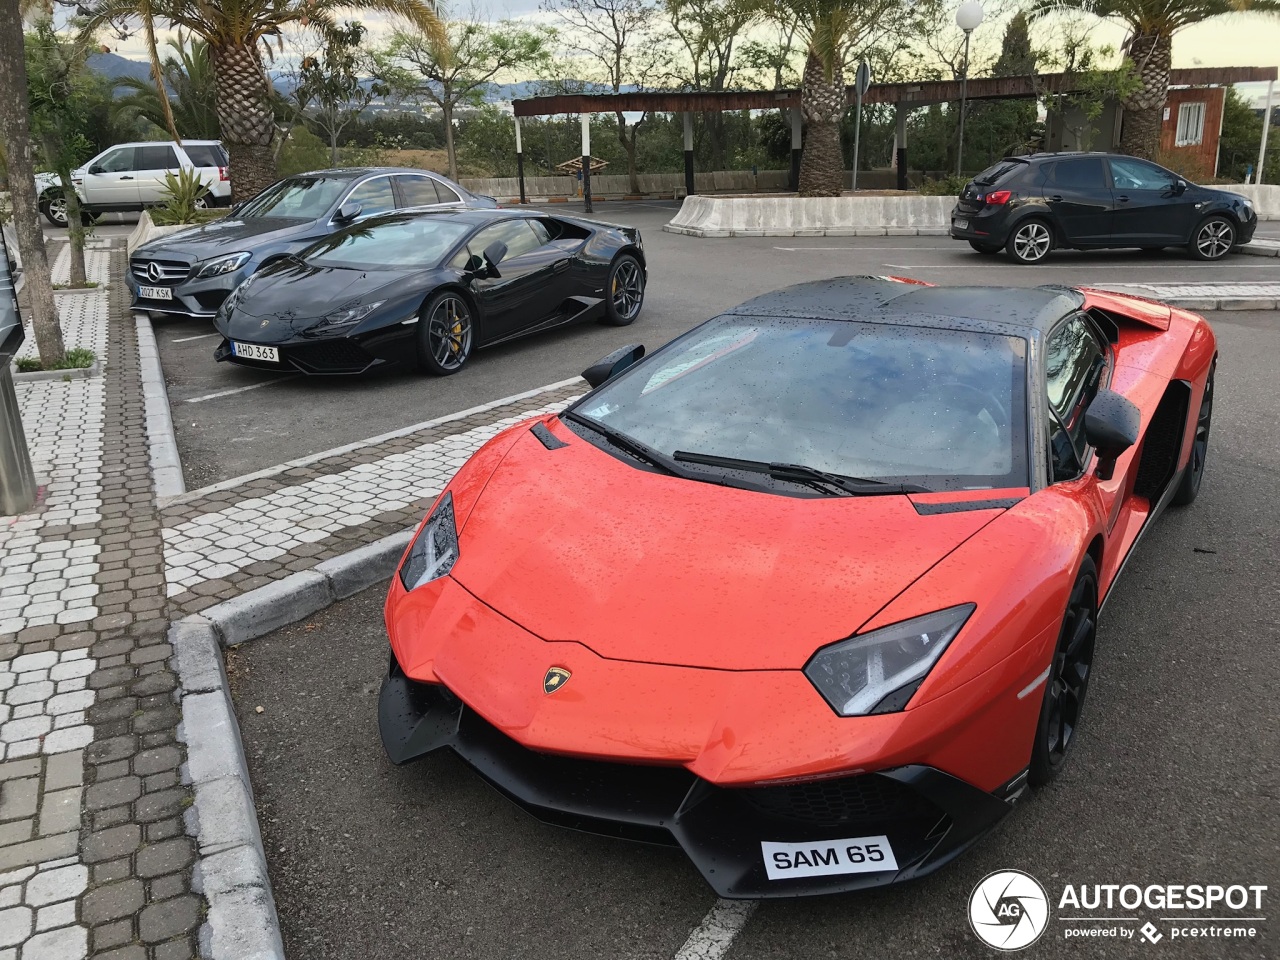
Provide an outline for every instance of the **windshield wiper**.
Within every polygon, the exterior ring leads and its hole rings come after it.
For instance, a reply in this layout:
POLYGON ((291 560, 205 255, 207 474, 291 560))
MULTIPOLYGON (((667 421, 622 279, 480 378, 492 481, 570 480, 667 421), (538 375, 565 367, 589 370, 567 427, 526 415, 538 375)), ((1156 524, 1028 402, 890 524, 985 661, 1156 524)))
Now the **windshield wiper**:
POLYGON ((597 432, 611 443, 634 457, 655 467, 670 475, 697 481, 719 483, 717 479, 681 468, 673 459, 647 445, 592 418, 570 411, 560 415, 563 417, 597 432))
POLYGON ((767 474, 774 479, 806 485, 819 489, 833 488, 849 495, 886 495, 929 492, 928 488, 915 484, 886 482, 877 480, 844 476, 801 464, 757 461, 684 451, 676 451, 673 455, 674 460, 767 474))

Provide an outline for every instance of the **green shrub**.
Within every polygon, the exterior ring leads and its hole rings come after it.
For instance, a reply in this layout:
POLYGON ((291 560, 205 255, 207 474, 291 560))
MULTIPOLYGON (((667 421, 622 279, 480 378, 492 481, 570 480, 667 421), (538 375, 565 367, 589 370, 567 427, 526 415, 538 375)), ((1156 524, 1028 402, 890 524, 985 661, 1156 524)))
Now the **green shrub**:
POLYGON ((40 359, 31 357, 19 358, 16 362, 17 367, 20 372, 33 372, 48 369, 66 370, 86 368, 92 365, 96 358, 94 352, 86 348, 72 348, 65 351, 63 361, 46 368, 40 359))
POLYGON ((919 193, 923 195, 944 195, 957 196, 961 193, 968 182, 968 177, 949 175, 940 179, 925 179, 919 187, 919 193))
POLYGON ((195 224, 209 194, 208 187, 194 168, 181 168, 177 174, 165 172, 165 199, 162 204, 151 211, 151 219, 156 225, 195 224))
POLYGON ((281 149, 276 170, 281 177, 319 169, 330 167, 330 151, 328 146, 317 136, 304 126, 298 125, 293 128, 281 149))

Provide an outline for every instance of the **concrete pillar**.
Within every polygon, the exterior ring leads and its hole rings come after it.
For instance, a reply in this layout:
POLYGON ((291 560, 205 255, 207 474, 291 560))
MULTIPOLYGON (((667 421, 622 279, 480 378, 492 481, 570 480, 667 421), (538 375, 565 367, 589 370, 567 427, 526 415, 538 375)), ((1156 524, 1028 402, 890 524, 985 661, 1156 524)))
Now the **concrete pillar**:
POLYGON ((591 173, 590 168, 590 115, 585 113, 581 115, 581 134, 582 168, 584 212, 593 213, 590 182, 591 173))
POLYGON ((803 119, 800 107, 792 108, 791 115, 791 176, 790 189, 798 192, 803 140, 803 119))
POLYGON ((519 187, 519 202, 523 204, 527 203, 524 169, 521 129, 520 119, 518 116, 514 118, 515 126, 515 136, 517 160, 517 175, 519 187))
POLYGON ((694 145, 693 128, 693 115, 686 111, 683 115, 684 164, 686 195, 695 195, 694 145))
POLYGON ((895 107, 895 162, 897 173, 897 189, 902 190, 908 189, 907 156, 907 121, 910 109, 906 104, 898 103, 895 107))

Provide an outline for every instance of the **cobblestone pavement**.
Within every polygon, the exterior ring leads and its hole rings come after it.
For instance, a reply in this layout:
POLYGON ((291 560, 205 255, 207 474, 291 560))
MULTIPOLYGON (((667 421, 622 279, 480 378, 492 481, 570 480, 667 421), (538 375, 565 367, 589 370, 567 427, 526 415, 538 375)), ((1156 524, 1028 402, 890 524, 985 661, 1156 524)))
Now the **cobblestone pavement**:
POLYGON ((0 960, 184 960, 195 956, 203 902, 192 890, 193 840, 183 832, 190 791, 182 782, 183 745, 176 739, 180 714, 174 700, 175 678, 170 667, 161 527, 151 487, 135 333, 119 281, 125 258, 122 248, 89 252, 89 278, 117 282, 93 292, 58 297, 68 345, 89 346, 105 361, 103 375, 86 379, 25 382, 16 387, 43 500, 30 513, 0 521, 0 910, 0 960))
POLYGON ((219 602, 415 525, 437 493, 475 449, 509 425, 531 417, 558 411, 582 393, 585 385, 577 380, 494 403, 465 416, 445 419, 286 465, 282 471, 235 480, 178 497, 162 508, 168 589, 175 612, 195 613, 219 602))

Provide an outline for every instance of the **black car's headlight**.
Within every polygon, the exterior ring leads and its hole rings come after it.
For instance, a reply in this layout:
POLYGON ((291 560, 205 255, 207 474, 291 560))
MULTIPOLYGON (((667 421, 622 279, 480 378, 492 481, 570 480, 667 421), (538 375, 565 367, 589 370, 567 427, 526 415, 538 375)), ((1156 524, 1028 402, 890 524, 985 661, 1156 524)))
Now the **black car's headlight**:
POLYGON ((321 318, 314 328, 330 328, 351 325, 364 319, 386 301, 375 301, 375 302, 343 307, 321 318))
POLYGON ((459 548, 451 492, 446 492, 412 544, 399 572, 400 579, 406 590, 411 591, 417 587, 448 574, 459 556, 459 548))
POLYGON ((975 609, 975 604, 963 604, 895 624, 832 644, 819 650, 804 668, 806 676, 839 715, 847 717, 901 711, 922 681, 975 609))
POLYGON ((208 261, 201 265, 196 275, 197 278, 207 278, 219 276, 234 272, 244 266, 253 255, 249 252, 238 252, 233 254, 208 261))

